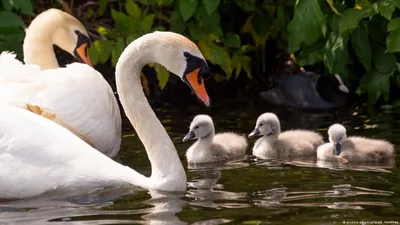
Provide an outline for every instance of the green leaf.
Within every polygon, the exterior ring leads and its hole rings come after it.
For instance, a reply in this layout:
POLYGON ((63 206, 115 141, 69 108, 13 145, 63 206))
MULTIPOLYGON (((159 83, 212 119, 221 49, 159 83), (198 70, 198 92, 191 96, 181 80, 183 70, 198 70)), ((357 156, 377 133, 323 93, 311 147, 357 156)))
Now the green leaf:
POLYGON ((304 43, 307 45, 310 45, 314 43, 318 40, 320 36, 325 34, 327 28, 326 24, 325 17, 320 7, 318 0, 309 0, 307 1, 298 1, 298 4, 296 6, 294 16, 290 23, 288 24, 289 38, 289 42, 288 51, 292 53, 298 51, 302 43, 304 43))
POLYGON ((197 10, 194 16, 198 24, 199 28, 201 28, 204 33, 209 34, 214 34, 218 36, 218 38, 222 38, 223 37, 223 33, 222 29, 220 25, 220 16, 218 11, 214 11, 211 15, 208 14, 204 6, 200 5, 197 10))
POLYGON ((97 59, 98 63, 104 63, 110 58, 111 52, 113 48, 112 42, 108 40, 95 40, 90 48, 95 48, 96 51, 92 50, 93 55, 94 54, 97 54, 97 59))
POLYGON ((372 54, 369 41, 369 35, 367 30, 364 26, 360 26, 352 32, 352 41, 355 51, 356 55, 365 69, 368 71, 371 69, 371 62, 372 54))
POLYGON ((378 9, 381 15, 387 19, 387 20, 391 20, 393 12, 394 12, 395 8, 396 7, 392 4, 391 0, 381 0, 377 2, 378 6, 378 9))
MULTIPOLYGON (((243 69, 246 73, 247 77, 251 79, 251 74, 250 65, 251 61, 250 57, 241 54, 240 51, 237 51, 232 57, 232 66, 235 71, 235 79, 237 79, 240 74, 240 73, 242 70, 243 69)), ((228 79, 231 77, 227 77, 228 79)))
POLYGON ((126 37, 126 42, 124 42, 128 45, 129 44, 141 36, 139 33, 134 33, 126 37))
POLYGON ((24 27, 25 25, 24 23, 18 15, 12 12, 4 11, 0 11, 0 28, 5 28, 20 27, 24 27))
POLYGON ((179 3, 179 10, 181 14, 184 21, 186 21, 192 17, 196 10, 197 4, 197 0, 180 0, 179 3))
POLYGON ((116 38, 118 34, 113 30, 111 30, 105 27, 101 26, 100 25, 97 29, 97 32, 101 35, 106 36, 110 38, 114 39, 116 38))
POLYGON ((13 2, 10 0, 1 0, 4 8, 5 10, 10 11, 12 10, 13 4, 10 4, 13 2))
POLYGON ((183 33, 186 28, 186 24, 182 17, 180 13, 176 11, 174 11, 171 16, 171 26, 170 28, 172 32, 181 33, 183 33))
POLYGON ((388 25, 387 31, 391 31, 395 29, 400 27, 400 18, 396 18, 396 19, 391 20, 388 25))
POLYGON ((296 56, 296 61, 299 65, 300 66, 312 65, 316 63, 324 60, 325 48, 325 43, 326 42, 322 41, 321 42, 317 42, 317 43, 301 50, 298 56, 296 56))
POLYGON ((190 35, 193 39, 197 41, 198 40, 205 39, 206 37, 206 36, 203 31, 203 30, 199 28, 198 24, 193 21, 190 21, 188 24, 188 30, 190 35))
POLYGON ((166 28, 163 26, 156 26, 152 28, 152 31, 166 31, 166 28))
POLYGON ((115 68, 115 66, 119 58, 126 46, 125 47, 124 39, 120 37, 116 39, 116 42, 112 50, 111 57, 112 64, 115 68))
POLYGON ((100 56, 96 49, 95 45, 93 44, 89 47, 88 52, 89 56, 91 61, 93 65, 97 65, 100 61, 100 56))
POLYGON ((145 16, 142 20, 140 26, 142 32, 146 33, 150 32, 153 25, 154 20, 155 16, 154 14, 149 14, 145 16))
POLYGON ((391 31, 387 37, 386 41, 387 49, 388 52, 399 52, 400 50, 400 27, 397 28, 391 31))
POLYGON ((107 7, 108 1, 109 0, 100 0, 99 3, 98 15, 101 16, 103 15, 107 7))
POLYGON ((381 73, 386 74, 392 72, 397 71, 397 62, 395 54, 391 53, 385 53, 385 48, 380 46, 377 44, 373 42, 371 42, 372 52, 372 57, 373 63, 378 71, 381 73))
POLYGON ((141 10, 137 4, 132 0, 127 0, 126 3, 125 7, 127 12, 128 12, 129 15, 136 19, 141 17, 141 10))
POLYGON ((164 89, 168 82, 169 78, 169 71, 164 67, 159 64, 155 64, 155 66, 154 68, 157 74, 157 78, 159 82, 159 85, 160 89, 164 89))
POLYGON ((400 9, 400 0, 392 0, 392 2, 396 7, 400 9))
POLYGON ((138 19, 132 19, 124 13, 111 9, 111 15, 115 22, 115 26, 116 30, 120 32, 124 35, 127 36, 131 34, 136 31, 139 28, 140 24, 140 20, 138 19))
POLYGON ((199 42, 199 46, 203 54, 206 58, 208 60, 212 63, 221 67, 227 75, 227 77, 230 77, 232 73, 232 65, 231 58, 228 52, 223 48, 219 46, 212 42, 209 42, 204 40, 200 40, 199 42))
POLYGON ((21 13, 26 14, 24 15, 29 15, 33 16, 33 8, 31 0, 13 0, 14 4, 14 7, 21 10, 21 13))
POLYGON ((224 45, 231 48, 239 48, 241 45, 241 41, 240 36, 234 33, 227 32, 226 37, 224 41, 224 45))
POLYGON ((370 71, 363 75, 360 81, 360 87, 368 93, 368 104, 370 105, 374 105, 379 98, 379 97, 383 96, 384 100, 387 101, 389 100, 390 88, 390 78, 392 75, 392 73, 386 74, 380 72, 380 71, 374 69, 370 71))
POLYGON ((340 18, 339 25, 339 32, 342 33, 346 32, 347 31, 355 29, 358 25, 363 16, 363 12, 353 8, 349 8, 344 12, 340 18))
POLYGON ((257 6, 256 5, 254 2, 255 1, 247 0, 235 0, 236 5, 244 11, 246 12, 250 12, 255 11, 257 10, 257 6))
POLYGON ((208 14, 211 15, 217 8, 220 3, 220 0, 203 0, 203 3, 205 7, 208 14))
POLYGON ((348 53, 348 46, 347 48, 348 41, 348 37, 347 35, 343 36, 337 34, 333 32, 332 32, 328 38, 328 40, 325 45, 324 65, 329 69, 329 73, 334 74, 340 74, 342 75, 347 73, 346 69, 346 65, 348 61, 349 58, 348 53))

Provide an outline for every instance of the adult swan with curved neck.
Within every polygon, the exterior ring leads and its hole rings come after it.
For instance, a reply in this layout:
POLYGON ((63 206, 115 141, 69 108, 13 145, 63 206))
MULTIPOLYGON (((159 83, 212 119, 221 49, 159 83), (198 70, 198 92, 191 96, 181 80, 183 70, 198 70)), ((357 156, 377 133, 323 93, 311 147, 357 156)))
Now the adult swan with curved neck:
POLYGON ((177 75, 190 86, 206 106, 210 105, 210 101, 204 86, 203 76, 208 74, 209 70, 203 55, 194 43, 181 35, 169 32, 155 32, 143 36, 132 42, 124 51, 118 61, 116 68, 116 81, 119 94, 125 112, 143 143, 151 163, 152 173, 149 178, 126 166, 119 164, 93 148, 65 128, 42 117, 20 108, 8 105, 0 105, 0 198, 6 199, 15 198, 24 198, 41 194, 48 191, 63 187, 76 186, 86 186, 95 184, 100 186, 127 183, 147 189, 153 189, 167 191, 186 191, 187 181, 185 172, 172 142, 164 128, 153 112, 144 95, 140 81, 140 71, 145 64, 157 62, 161 64, 173 73, 177 75), (10 121, 11 117, 18 118, 10 121))

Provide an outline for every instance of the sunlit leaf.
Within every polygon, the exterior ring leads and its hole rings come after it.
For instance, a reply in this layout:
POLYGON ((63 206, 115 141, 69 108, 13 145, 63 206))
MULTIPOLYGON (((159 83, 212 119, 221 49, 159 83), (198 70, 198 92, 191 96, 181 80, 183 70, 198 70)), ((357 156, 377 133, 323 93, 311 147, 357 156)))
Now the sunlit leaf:
POLYGON ((320 36, 325 34, 327 28, 324 14, 323 14, 319 4, 319 0, 309 0, 307 1, 298 1, 296 6, 294 15, 291 21, 288 26, 289 36, 289 42, 288 51, 291 53, 296 52, 300 47, 303 42, 307 45, 310 45, 314 43, 318 40, 320 36))
POLYGON ((396 19, 391 20, 388 25, 387 31, 391 31, 395 29, 400 27, 400 18, 396 18, 396 19))
POLYGON ((114 66, 115 66, 121 54, 125 48, 125 46, 124 39, 120 37, 116 39, 116 42, 112 50, 111 59, 113 67, 114 66))
POLYGON ((92 51, 88 52, 94 54, 90 56, 92 60, 92 57, 95 57, 94 61, 98 61, 98 63, 105 63, 110 57, 113 47, 112 41, 106 40, 95 40, 89 50, 92 49, 92 51), (95 48, 95 52, 93 49, 91 48, 95 48), (94 55, 97 54, 96 56, 94 55))
POLYGON ((111 30, 105 27, 101 26, 100 25, 97 29, 97 32, 102 35, 106 36, 110 38, 114 38, 113 39, 117 37, 117 33, 113 30, 111 30))
POLYGON ((365 69, 368 71, 371 69, 371 62, 372 54, 369 41, 369 35, 367 30, 364 26, 360 26, 352 32, 352 40, 353 46, 355 50, 356 55, 365 69))
POLYGON ((125 6, 126 10, 130 16, 136 19, 141 17, 141 10, 137 4, 132 0, 127 0, 125 6))
POLYGON ((154 68, 157 74, 157 78, 159 82, 159 85, 160 89, 164 89, 168 82, 169 78, 169 71, 165 68, 159 64, 156 64, 154 68))
POLYGON ((12 12, 4 11, 0 11, 0 28, 4 28, 19 27, 24 27, 25 25, 24 23, 18 15, 12 12))
POLYGON ((220 0, 202 0, 203 3, 205 7, 208 14, 211 15, 217 8, 220 3, 220 0))
POLYGON ((347 46, 348 42, 348 37, 347 35, 343 36, 337 34, 333 32, 332 31, 329 37, 328 36, 328 40, 325 45, 324 65, 329 69, 329 73, 334 74, 339 74, 344 75, 346 72, 345 68, 349 58, 348 54, 348 50, 347 46))
POLYGON ((155 15, 153 14, 149 14, 145 16, 144 17, 142 20, 140 25, 141 31, 146 33, 150 31, 154 21, 155 15))
POLYGON ((387 51, 390 52, 399 52, 400 50, 400 27, 397 28, 391 31, 387 37, 386 43, 387 47, 387 51))
POLYGON ((386 18, 386 19, 391 20, 393 12, 394 12, 395 8, 396 7, 392 4, 392 0, 381 0, 377 2, 378 5, 378 9, 381 15, 386 18))
POLYGON ((186 21, 191 18, 196 10, 197 4, 197 0, 180 0, 179 3, 179 10, 181 14, 184 21, 186 21))
POLYGON ((349 8, 341 15, 339 23, 339 32, 342 33, 346 32, 347 31, 355 29, 358 25, 363 16, 363 12, 353 8, 349 8))
POLYGON ((132 19, 130 18, 125 14, 121 12, 111 9, 111 15, 115 22, 115 28, 119 31, 125 34, 129 34, 131 30, 131 26, 134 27, 132 23, 132 19))

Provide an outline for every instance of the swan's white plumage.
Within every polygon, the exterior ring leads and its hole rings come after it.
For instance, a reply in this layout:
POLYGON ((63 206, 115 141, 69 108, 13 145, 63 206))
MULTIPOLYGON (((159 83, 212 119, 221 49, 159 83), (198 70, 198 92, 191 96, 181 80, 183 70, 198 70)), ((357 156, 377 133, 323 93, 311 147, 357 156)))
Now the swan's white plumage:
POLYGON ((22 198, 37 195, 55 188, 63 187, 72 185, 76 186, 94 183, 111 184, 115 182, 127 182, 132 181, 140 183, 144 181, 145 177, 130 169, 115 162, 101 153, 97 151, 66 129, 53 122, 35 114, 20 108, 1 104, 0 109, 0 179, 2 181, 0 188, 0 198, 22 198))
POLYGON ((7 70, 0 70, 0 103, 6 103, 25 108, 29 105, 37 106, 48 115, 55 116, 54 121, 67 128, 95 147, 97 149, 108 156, 113 157, 118 153, 121 140, 121 119, 118 104, 111 88, 99 72, 85 64, 77 63, 68 64, 66 68, 51 69, 42 71, 34 65, 24 65, 14 58, 12 54, 6 53, 0 54, 0 69, 8 67, 7 70), (11 64, 13 68, 6 66, 11 64), (2 71, 9 71, 5 73, 2 71))

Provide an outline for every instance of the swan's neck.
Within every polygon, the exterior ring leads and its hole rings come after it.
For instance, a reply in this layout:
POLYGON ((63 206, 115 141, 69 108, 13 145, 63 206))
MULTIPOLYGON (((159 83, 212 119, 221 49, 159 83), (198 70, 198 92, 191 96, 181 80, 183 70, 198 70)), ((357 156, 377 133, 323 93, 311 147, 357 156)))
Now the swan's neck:
POLYGON ((138 39, 127 47, 121 55, 116 66, 116 83, 121 103, 127 116, 135 129, 147 152, 152 168, 152 174, 148 182, 154 184, 153 188, 169 186, 173 186, 182 190, 186 189, 186 174, 173 144, 166 131, 151 108, 143 92, 140 80, 140 75, 142 67, 148 63, 153 63, 152 43, 143 39, 138 39))
POLYGON ((25 64, 35 64, 40 66, 41 70, 60 68, 53 48, 53 44, 52 37, 50 36, 48 31, 42 32, 34 27, 29 27, 24 40, 23 48, 24 56, 24 60, 25 64))

